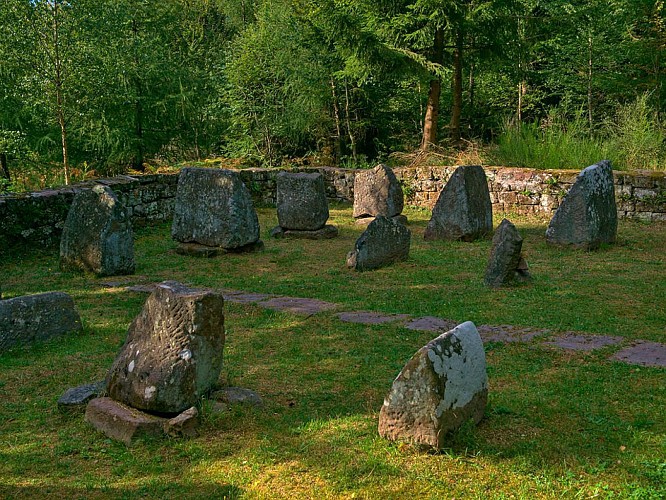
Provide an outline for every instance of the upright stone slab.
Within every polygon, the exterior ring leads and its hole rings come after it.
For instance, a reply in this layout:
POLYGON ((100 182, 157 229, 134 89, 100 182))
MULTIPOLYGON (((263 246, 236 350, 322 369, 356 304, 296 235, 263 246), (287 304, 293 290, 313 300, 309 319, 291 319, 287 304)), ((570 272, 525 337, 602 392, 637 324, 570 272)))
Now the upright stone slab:
POLYGON ((61 292, 50 292, 40 294, 17 297, 0 301, 0 353, 15 346, 28 344, 37 341, 45 340, 69 333, 80 332, 82 329, 80 317, 70 296, 61 292))
POLYGON ((329 217, 329 209, 327 201, 323 176, 319 173, 296 173, 280 172, 277 176, 277 212, 279 226, 285 230, 316 231, 324 227, 329 217))
POLYGON ((499 287, 529 280, 530 277, 526 262, 521 253, 523 240, 515 226, 508 219, 504 219, 498 227, 493 237, 492 246, 484 280, 486 285, 492 287, 499 287))
POLYGON ((482 166, 460 166, 453 174, 439 196, 424 234, 426 240, 471 241, 488 236, 492 231, 492 206, 486 176, 482 166))
POLYGON ((184 244, 193 243, 232 250, 240 249, 258 244, 260 231, 258 219, 248 190, 236 172, 228 170, 205 168, 184 168, 180 173, 176 196, 172 234, 173 239, 184 244))
POLYGON ((481 338, 474 324, 466 322, 438 337, 419 350, 407 363, 397 377, 384 401, 379 418, 379 433, 385 438, 433 447, 439 449, 444 446, 447 433, 454 431, 471 418, 476 424, 482 419, 487 401, 487 379, 485 355, 481 338))
POLYGON ((617 234, 617 210, 611 162, 605 160, 586 168, 580 173, 574 184, 564 198, 552 219, 546 232, 546 239, 549 244, 561 246, 570 246, 587 250, 594 250, 604 243, 615 243, 617 234))
POLYGON ((354 193, 353 218, 384 216, 390 218, 401 214, 404 207, 404 197, 402 187, 391 168, 381 164, 370 170, 356 173, 354 181, 354 193))
POLYGON ((354 249, 347 255, 347 266, 359 271, 375 269, 400 261, 406 260, 409 254, 411 235, 410 230, 398 222, 380 215, 374 220, 356 241, 354 249))
POLYGON ((137 409, 164 414, 178 413, 192 406, 216 384, 222 367, 225 337, 224 328, 223 299, 222 293, 192 289, 175 282, 164 282, 157 286, 146 302, 141 312, 130 326, 126 340, 107 376, 107 390, 110 397, 137 409))
POLYGON ((92 189, 82 191, 75 196, 64 225, 60 245, 60 267, 65 270, 79 270, 93 273, 100 276, 124 275, 133 274, 135 269, 132 225, 128 212, 109 187, 97 184, 92 189))

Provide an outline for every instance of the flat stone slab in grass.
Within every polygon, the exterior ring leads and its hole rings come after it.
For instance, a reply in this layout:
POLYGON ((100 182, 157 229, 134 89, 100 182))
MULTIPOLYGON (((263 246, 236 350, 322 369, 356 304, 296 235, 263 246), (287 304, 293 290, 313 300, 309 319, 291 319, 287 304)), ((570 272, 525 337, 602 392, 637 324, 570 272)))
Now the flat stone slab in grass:
POLYGON ((489 325, 480 325, 478 328, 479 333, 484 343, 493 342, 511 343, 518 342, 528 342, 534 339, 535 337, 549 333, 549 330, 536 330, 532 328, 523 328, 510 325, 501 325, 497 326, 489 325))
POLYGON ((107 388, 104 380, 67 389, 57 401, 57 406, 60 411, 64 413, 69 413, 84 412, 89 401, 100 396, 105 390, 107 388))
POLYGON ((412 330, 436 332, 440 331, 445 332, 454 328, 459 324, 456 321, 429 316, 414 319, 406 324, 405 327, 412 330))
POLYGON ((128 286, 125 290, 136 293, 149 294, 153 293, 158 285, 156 284, 141 284, 137 285, 128 286))
POLYGON ((163 434, 163 426, 166 419, 142 412, 110 398, 106 397, 91 400, 86 407, 85 418, 94 428, 102 432, 109 438, 123 442, 128 445, 137 438, 150 435, 159 436, 163 434))
POLYGON ((338 228, 332 225, 326 225, 321 228, 316 230, 300 230, 286 229, 280 226, 277 226, 271 230, 271 236, 275 238, 282 238, 305 239, 315 240, 330 239, 337 237, 339 233, 338 228))
POLYGON ((341 321, 346 322, 364 324, 380 324, 398 321, 403 321, 409 319, 411 315, 403 314, 387 314, 369 311, 361 311, 357 312, 342 312, 337 315, 341 321))
POLYGON ((553 341, 544 342, 545 345, 550 345, 566 349, 582 351, 590 351, 621 343, 624 338, 616 336, 593 335, 567 332, 557 337, 553 341))
POLYGON ((214 247, 193 243, 179 243, 174 251, 178 254, 195 257, 209 258, 230 253, 249 253, 261 251, 264 247, 263 241, 257 240, 258 241, 241 246, 227 249, 220 247, 214 247))
POLYGON ((241 404, 259 407, 263 406, 262 398, 255 392, 249 389, 238 387, 226 387, 211 393, 211 399, 225 403, 230 405, 235 404, 241 404))
POLYGON ((238 291, 226 290, 222 290, 223 296, 225 301, 233 303, 245 304, 252 303, 257 303, 273 297, 275 296, 271 294, 254 293, 238 291))
POLYGON ((312 299, 304 298, 282 297, 276 297, 257 303, 260 307, 297 314, 308 315, 308 316, 336 308, 338 305, 333 303, 312 299))
POLYGON ((634 345, 624 348, 613 355, 611 359, 622 361, 626 363, 651 367, 666 367, 666 344, 643 341, 637 341, 634 345))

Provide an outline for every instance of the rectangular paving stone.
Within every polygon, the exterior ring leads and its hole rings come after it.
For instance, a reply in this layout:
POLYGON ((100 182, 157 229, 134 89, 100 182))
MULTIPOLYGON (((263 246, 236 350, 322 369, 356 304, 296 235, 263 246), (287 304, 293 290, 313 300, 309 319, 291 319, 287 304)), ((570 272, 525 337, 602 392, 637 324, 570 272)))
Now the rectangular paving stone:
POLYGON ((666 367, 666 344, 656 343, 657 342, 638 341, 634 345, 624 348, 613 355, 611 359, 622 361, 629 364, 633 364, 651 367, 666 367))
POLYGON ((342 312, 337 315, 340 320, 344 322, 367 324, 380 324, 398 321, 404 321, 410 318, 410 315, 404 314, 389 314, 367 311, 360 311, 356 312, 342 312))
POLYGON ((621 343, 623 339, 622 337, 614 336, 594 335, 571 332, 567 332, 543 344, 550 345, 570 350, 585 351, 590 351, 621 343))
POLYGON ((309 316, 327 310, 335 309, 338 305, 333 303, 322 301, 315 299, 288 297, 276 297, 259 302, 258 305, 264 308, 309 316))

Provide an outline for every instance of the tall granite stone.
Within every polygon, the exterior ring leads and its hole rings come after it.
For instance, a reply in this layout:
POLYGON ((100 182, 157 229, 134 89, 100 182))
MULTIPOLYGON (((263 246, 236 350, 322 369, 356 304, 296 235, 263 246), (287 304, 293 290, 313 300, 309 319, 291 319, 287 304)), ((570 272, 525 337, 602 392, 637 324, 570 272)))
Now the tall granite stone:
POLYGON ((221 293, 188 288, 176 282, 164 282, 159 285, 149 297, 140 313, 130 326, 126 340, 107 376, 107 392, 110 397, 137 409, 162 414, 176 414, 192 406, 216 384, 222 367, 225 337, 224 326, 223 297, 221 293))
POLYGON ((102 185, 96 185, 92 189, 79 192, 73 200, 64 225, 60 243, 60 267, 65 270, 78 270, 93 273, 100 276, 108 276, 133 274, 135 269, 132 224, 127 210, 110 188, 102 185))
POLYGON ((492 206, 486 176, 482 166, 460 166, 452 175, 439 196, 424 234, 426 240, 471 241, 488 236, 492 231, 492 206))
POLYGON ((70 296, 61 292, 50 292, 40 294, 17 297, 0 301, 0 353, 13 347, 60 336, 69 333, 76 333, 82 330, 81 319, 70 296))
POLYGON ((529 281, 530 277, 527 264, 521 253, 522 249, 523 240, 514 224, 505 218, 498 227, 493 237, 490 255, 485 275, 484 281, 486 285, 495 288, 519 282, 529 281))
POLYGON ((347 255, 347 266, 356 270, 361 271, 374 269, 407 259, 409 255, 411 231, 399 222, 380 215, 376 217, 374 221, 369 224, 367 228, 357 240, 354 249, 347 255))
POLYGON ((617 234, 617 210, 612 169, 610 162, 605 160, 586 168, 579 174, 575 182, 563 200, 552 219, 546 232, 546 239, 549 244, 560 246, 570 246, 587 250, 597 249, 602 243, 615 243, 617 234))
POLYGON ((260 230, 258 219, 249 191, 235 171, 206 168, 184 168, 180 173, 177 190, 172 229, 172 239, 184 244, 194 243, 207 246, 235 250, 258 243, 260 230))
POLYGON ((315 231, 324 227, 329 217, 329 209, 327 201, 323 176, 319 173, 298 173, 280 172, 277 176, 277 213, 279 226, 285 230, 315 231))
POLYGON ((405 365, 393 383, 380 412, 379 423, 379 435, 392 440, 403 441, 439 449, 444 447, 447 434, 456 430, 471 418, 476 424, 483 418, 488 392, 485 355, 481 338, 474 324, 466 322, 441 335, 420 349, 405 365))
POLYGON ((404 196, 402 188, 392 169, 381 163, 371 170, 356 173, 354 180, 354 195, 353 218, 384 216, 390 218, 401 214, 404 207, 404 196))

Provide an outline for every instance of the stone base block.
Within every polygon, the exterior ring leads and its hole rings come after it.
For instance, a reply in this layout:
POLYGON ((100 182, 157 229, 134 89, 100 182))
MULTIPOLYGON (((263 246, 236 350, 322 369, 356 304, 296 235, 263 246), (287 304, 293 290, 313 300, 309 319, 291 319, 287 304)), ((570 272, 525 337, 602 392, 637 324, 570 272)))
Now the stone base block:
POLYGON ((287 229, 277 226, 271 230, 271 236, 275 238, 285 238, 308 239, 317 240, 334 238, 338 236, 338 228, 332 225, 325 225, 323 228, 316 230, 309 231, 305 230, 299 230, 287 229))
POLYGON ((198 436, 199 418, 199 413, 196 407, 192 407, 175 417, 164 422, 163 429, 165 434, 172 437, 194 437, 198 436))
POLYGON ((149 435, 159 436, 163 434, 164 423, 167 419, 148 414, 135 409, 107 397, 93 399, 89 402, 84 415, 87 422, 110 438, 123 442, 128 445, 137 438, 149 435))
POLYGON ((176 253, 183 255, 198 257, 214 257, 228 253, 240 253, 260 251, 264 249, 264 243, 260 239, 258 241, 241 247, 228 249, 220 247, 215 247, 193 243, 179 243, 176 249, 176 253))

